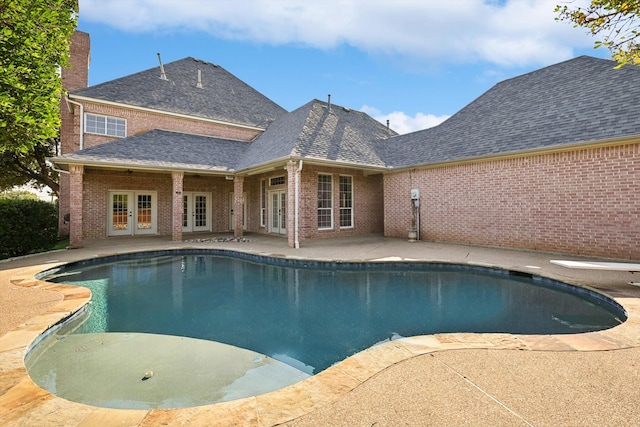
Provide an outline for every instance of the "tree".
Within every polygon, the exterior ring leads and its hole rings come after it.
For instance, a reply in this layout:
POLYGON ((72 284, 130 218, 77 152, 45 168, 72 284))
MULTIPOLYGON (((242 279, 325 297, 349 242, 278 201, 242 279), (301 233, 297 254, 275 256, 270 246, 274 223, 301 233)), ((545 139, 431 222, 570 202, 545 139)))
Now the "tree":
POLYGON ((592 35, 601 35, 602 40, 597 40, 594 47, 598 48, 604 46, 610 50, 613 59, 619 63, 618 68, 627 64, 640 65, 640 0, 592 0, 589 6, 572 8, 567 5, 561 6, 556 6, 556 11, 559 15, 557 20, 567 20, 573 22, 575 27, 582 27, 588 29, 592 35))
POLYGON ((63 89, 59 70, 66 65, 69 55, 69 39, 76 26, 78 7, 78 0, 0 0, 0 152, 25 153, 34 147, 58 136, 60 123, 59 104, 63 89))
POLYGON ((7 150, 0 152, 0 169, 3 173, 0 177, 0 191, 6 191, 18 186, 29 184, 38 188, 49 187, 57 197, 59 193, 58 172, 52 169, 47 162, 47 158, 57 155, 57 149, 60 140, 56 138, 36 143, 34 146, 24 152, 7 150))

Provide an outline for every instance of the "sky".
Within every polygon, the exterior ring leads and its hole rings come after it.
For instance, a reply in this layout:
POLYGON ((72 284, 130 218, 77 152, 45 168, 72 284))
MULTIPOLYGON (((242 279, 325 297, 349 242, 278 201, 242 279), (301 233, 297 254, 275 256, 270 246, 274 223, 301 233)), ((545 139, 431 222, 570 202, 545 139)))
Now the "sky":
POLYGON ((605 48, 594 49, 595 39, 584 30, 556 19, 555 4, 568 3, 571 7, 585 4, 582 0, 200 0, 80 0, 78 30, 89 33, 91 38, 90 86, 158 66, 158 52, 164 64, 189 56, 218 64, 290 112, 313 99, 326 100, 331 93, 331 103, 363 111, 402 134, 434 126, 452 115, 500 81, 582 55, 610 58, 605 48))

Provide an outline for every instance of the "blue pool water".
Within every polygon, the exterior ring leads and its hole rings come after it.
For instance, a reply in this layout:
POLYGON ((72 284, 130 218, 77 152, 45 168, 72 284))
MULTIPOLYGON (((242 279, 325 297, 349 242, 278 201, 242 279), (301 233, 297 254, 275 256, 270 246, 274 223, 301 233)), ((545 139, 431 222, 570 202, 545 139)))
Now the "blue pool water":
POLYGON ((521 334, 567 334, 606 329, 617 325, 626 319, 623 308, 604 296, 545 279, 528 277, 501 271, 461 266, 418 264, 330 264, 268 260, 253 256, 212 254, 199 251, 177 254, 136 255, 103 261, 82 262, 57 271, 46 280, 80 285, 91 289, 93 296, 88 312, 89 318, 75 333, 118 332, 140 332, 183 336, 222 342, 264 354, 293 365, 309 373, 316 373, 353 354, 380 342, 400 337, 449 332, 499 332, 521 334))

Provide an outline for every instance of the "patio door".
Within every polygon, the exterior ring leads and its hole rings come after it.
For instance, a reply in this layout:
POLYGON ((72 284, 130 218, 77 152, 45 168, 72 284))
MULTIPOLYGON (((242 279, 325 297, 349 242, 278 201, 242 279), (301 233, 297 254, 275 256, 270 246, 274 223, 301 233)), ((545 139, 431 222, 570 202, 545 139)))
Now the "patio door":
POLYGON ((183 232, 190 232, 211 231, 211 212, 210 201, 211 195, 208 193, 184 192, 183 195, 183 232))
POLYGON ((287 220, 286 213, 287 202, 286 191, 278 190, 270 193, 270 214, 271 212, 269 223, 270 224, 269 231, 273 233, 286 234, 286 224, 287 220))
MULTIPOLYGON (((233 231, 235 230, 235 226, 234 203, 234 194, 230 193, 229 201, 230 211, 229 217, 230 225, 230 230, 233 231)), ((247 212, 246 197, 246 193, 243 193, 243 230, 247 230, 247 212)))
POLYGON ((109 191, 107 235, 112 236, 156 234, 157 230, 157 193, 148 191, 109 191))

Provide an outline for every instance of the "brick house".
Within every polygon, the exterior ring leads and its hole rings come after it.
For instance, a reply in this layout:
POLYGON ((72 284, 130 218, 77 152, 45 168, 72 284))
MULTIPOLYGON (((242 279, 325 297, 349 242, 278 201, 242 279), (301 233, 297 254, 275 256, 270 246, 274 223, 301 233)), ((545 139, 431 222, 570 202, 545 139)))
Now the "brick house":
POLYGON ((60 198, 61 228, 68 227, 71 247, 81 246, 83 239, 128 235, 171 235, 174 240, 181 240, 186 232, 232 232, 239 237, 246 231, 284 235, 292 247, 302 239, 383 232, 382 179, 384 165, 373 146, 376 142, 398 134, 363 113, 315 100, 290 113, 244 83, 219 66, 190 57, 95 86, 87 87, 88 34, 76 33, 72 39, 72 68, 63 70, 64 83, 76 82, 62 106, 61 155, 51 160, 62 169, 60 198))
POLYGON ((88 88, 89 35, 77 32, 72 39, 72 68, 63 70, 63 80, 70 94, 62 104, 61 155, 51 160, 62 170, 60 200, 61 232, 69 231, 71 246, 81 246, 83 239, 128 235, 160 234, 180 240, 194 232, 232 232, 239 237, 244 231, 284 235, 293 248, 306 239, 378 233, 404 238, 412 227, 420 239, 640 259, 637 243, 640 226, 637 198, 640 166, 640 69, 628 67, 615 71, 613 62, 584 56, 501 82, 437 127, 401 136, 363 113, 316 99, 289 113, 217 65, 188 58, 88 88))

